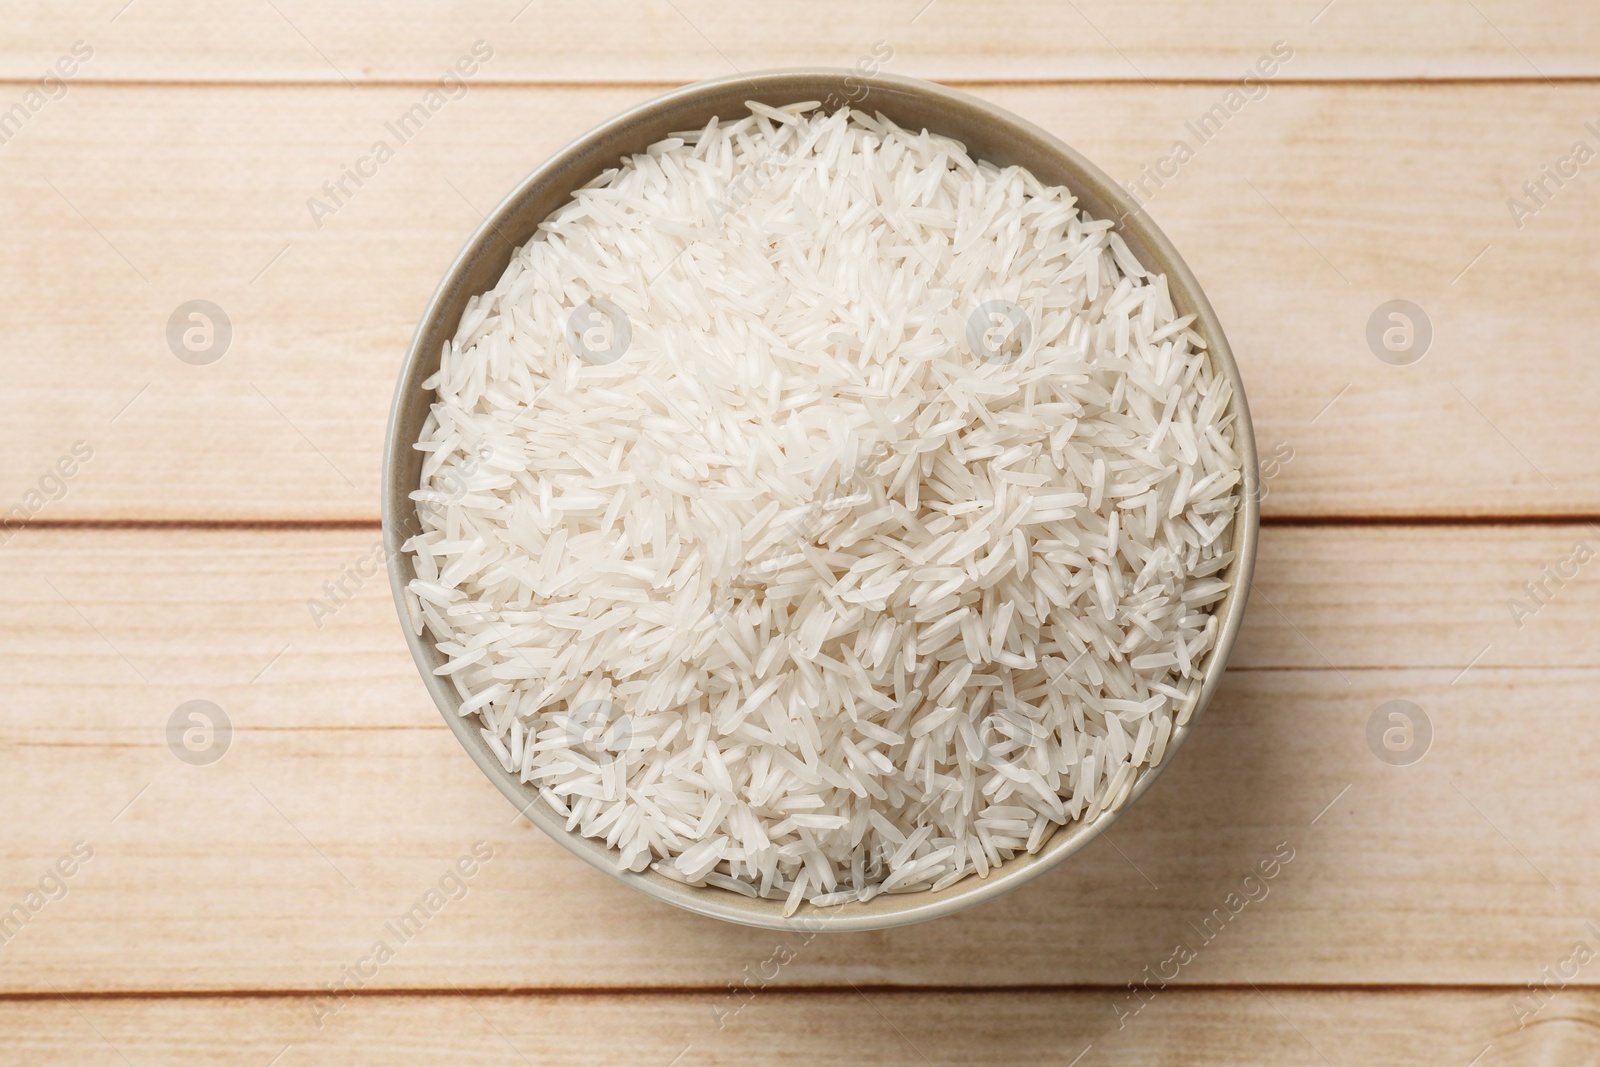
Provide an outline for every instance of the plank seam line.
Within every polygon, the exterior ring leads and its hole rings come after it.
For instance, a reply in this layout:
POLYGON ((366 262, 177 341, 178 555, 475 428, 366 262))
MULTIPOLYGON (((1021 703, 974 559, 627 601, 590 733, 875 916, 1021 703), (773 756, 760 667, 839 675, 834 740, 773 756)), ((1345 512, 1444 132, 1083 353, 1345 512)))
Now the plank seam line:
MULTIPOLYGON (((361 78, 351 81, 319 77, 243 78, 77 77, 72 85, 111 88, 325 88, 352 89, 427 88, 438 84, 437 79, 421 77, 361 78)), ((1584 74, 1567 73, 1544 76, 1530 74, 1454 75, 1435 77, 1409 75, 1273 78, 1274 87, 1392 87, 1562 85, 1585 86, 1600 83, 1600 73, 1584 74)), ((943 77, 932 75, 929 80, 956 87, 1038 88, 1063 87, 1222 87, 1238 85, 1240 78, 1216 76, 1090 77, 943 77)), ((473 88, 516 89, 670 89, 693 83, 695 78, 623 79, 500 79, 473 79, 473 88)), ((2 75, 0 86, 37 86, 37 77, 2 75)))
POLYGON ((1355 526, 1378 527, 1475 526, 1562 526, 1600 523, 1600 513, 1531 513, 1502 515, 1488 514, 1464 515, 1398 514, 1303 515, 1283 514, 1261 517, 1262 527, 1316 527, 1355 526))
MULTIPOLYGON (((1441 527, 1504 527, 1600 525, 1600 512, 1592 513, 1542 513, 1499 515, 1361 514, 1339 515, 1274 515, 1261 517, 1262 528, 1441 527)), ((117 530, 192 531, 234 530, 267 531, 380 530, 382 521, 374 518, 280 519, 184 519, 84 518, 80 519, 39 519, 17 527, 13 532, 40 531, 113 531, 117 530)))
MULTIPOLYGON (((728 985, 548 987, 526 986, 453 986, 346 990, 346 996, 353 999, 448 997, 596 998, 601 997, 687 997, 724 994, 728 985)), ((1163 992, 1179 995, 1227 993, 1254 995, 1258 989, 1287 993, 1395 995, 1412 994, 1518 994, 1526 991, 1526 985, 1509 983, 1369 983, 1223 982, 1167 985, 1163 992)), ((818 985, 770 986, 764 991, 785 997, 848 996, 856 992, 889 995, 1119 995, 1127 992, 1126 984, 1013 984, 986 986, 935 985, 818 985)), ((329 991, 323 988, 273 989, 28 991, 0 992, 0 1003, 69 1000, 281 1000, 327 996, 329 991)), ((1600 983, 1573 982, 1566 988, 1600 992, 1600 983)))

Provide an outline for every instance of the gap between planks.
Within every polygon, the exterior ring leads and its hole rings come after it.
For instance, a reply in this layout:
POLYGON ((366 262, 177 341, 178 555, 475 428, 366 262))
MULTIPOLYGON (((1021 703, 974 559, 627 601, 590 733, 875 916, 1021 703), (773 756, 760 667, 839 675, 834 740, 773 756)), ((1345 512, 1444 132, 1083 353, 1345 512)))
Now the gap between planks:
MULTIPOLYGON (((382 521, 374 518, 282 519, 158 519, 106 518, 102 519, 48 519, 32 521, 11 531, 15 535, 28 531, 96 532, 101 531, 254 531, 269 532, 382 530, 382 521)), ((1382 514, 1364 515, 1262 515, 1259 526, 1266 528, 1521 527, 1600 525, 1600 513, 1534 513, 1518 515, 1485 514, 1481 515, 1382 514)))
MULTIPOLYGON (((390 987, 344 991, 353 999, 385 999, 439 997, 612 998, 691 998, 724 991, 725 985, 683 986, 505 987, 451 985, 447 987, 390 987)), ((1512 995, 1527 991, 1524 985, 1503 983, 1330 983, 1234 982, 1168 984, 1161 991, 1176 995, 1267 992, 1318 994, 1394 994, 1463 992, 1512 995)), ((1023 984, 987 985, 913 984, 854 984, 775 986, 769 988, 780 996, 827 997, 850 991, 871 995, 1075 995, 1126 993, 1126 984, 1023 984)), ((66 1000, 105 1001, 292 999, 327 995, 327 988, 256 989, 29 991, 0 992, 0 1004, 66 1000)), ((1600 989, 1600 982, 1574 980, 1564 989, 1600 989)))
MULTIPOLYGON (((73 79, 72 85, 102 88, 247 89, 370 89, 425 88, 438 84, 437 78, 409 77, 337 79, 288 77, 222 78, 96 77, 80 76, 73 79)), ((1523 75, 1370 76, 1274 77, 1272 86, 1301 87, 1407 87, 1422 88, 1447 86, 1600 85, 1600 74, 1531 74, 1523 75)), ((944 77, 933 75, 916 77, 955 88, 1148 87, 1224 87, 1240 85, 1239 77, 1204 76, 1052 77, 944 77)), ((528 78, 472 79, 472 88, 563 90, 674 89, 708 79, 693 78, 605 79, 589 80, 528 78)), ((38 85, 38 77, 0 75, 0 87, 38 85)))

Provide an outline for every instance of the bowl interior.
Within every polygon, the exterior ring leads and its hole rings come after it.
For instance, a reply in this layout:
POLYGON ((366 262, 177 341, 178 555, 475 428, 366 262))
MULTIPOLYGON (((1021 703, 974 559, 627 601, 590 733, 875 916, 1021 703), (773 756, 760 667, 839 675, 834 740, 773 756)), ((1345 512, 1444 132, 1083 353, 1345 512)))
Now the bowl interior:
POLYGON ((383 522, 391 585, 412 653, 442 714, 478 766, 529 819, 578 856, 651 896, 712 917, 772 929, 857 930, 885 928, 945 915, 1014 889, 1078 851, 1130 807, 1174 757, 1216 689, 1240 623, 1253 566, 1259 510, 1255 445, 1242 382, 1215 314, 1177 251, 1125 191, 1077 152, 1030 123, 973 97, 916 79, 839 70, 763 72, 697 84, 659 97, 616 117, 570 144, 531 174, 488 216, 449 269, 421 321, 399 380, 390 419, 384 469, 383 522), (1143 264, 1166 275, 1179 314, 1194 313, 1217 373, 1232 382, 1235 444, 1243 466, 1242 502, 1230 535, 1236 558, 1229 568, 1230 592, 1215 608, 1220 620, 1217 641, 1205 666, 1200 697, 1188 723, 1175 729, 1162 764, 1143 770, 1120 810, 1061 828, 1037 854, 1011 859, 984 879, 972 876, 942 891, 887 895, 825 909, 805 905, 792 917, 782 916, 782 902, 748 898, 722 889, 691 887, 650 871, 639 874, 617 871, 613 852, 600 843, 566 831, 562 820, 529 788, 504 771, 469 719, 458 717, 455 692, 433 669, 445 661, 427 634, 412 634, 401 592, 414 573, 401 544, 421 528, 410 493, 419 486, 422 455, 410 446, 417 440, 433 398, 420 384, 438 369, 443 345, 453 336, 469 297, 494 287, 515 249, 532 237, 539 223, 598 174, 674 132, 702 127, 713 117, 742 115, 750 98, 775 106, 813 100, 882 113, 900 125, 949 136, 964 143, 972 156, 1001 166, 1021 165, 1046 184, 1067 186, 1091 217, 1119 219, 1116 229, 1143 264))

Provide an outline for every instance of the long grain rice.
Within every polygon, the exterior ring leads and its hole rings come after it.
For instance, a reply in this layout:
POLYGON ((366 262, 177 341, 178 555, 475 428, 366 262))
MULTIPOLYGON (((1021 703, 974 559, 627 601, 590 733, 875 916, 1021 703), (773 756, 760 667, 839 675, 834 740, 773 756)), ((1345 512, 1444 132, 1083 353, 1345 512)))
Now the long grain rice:
POLYGON ((417 447, 425 453, 408 602, 414 625, 437 641, 447 676, 495 757, 578 832, 613 847, 619 867, 781 901, 786 910, 945 887, 1043 846, 1057 827, 1119 806, 1192 709, 1229 579, 1228 537, 1241 483, 1227 380, 1214 372, 1190 315, 1177 316, 1164 277, 1146 272, 1107 221, 1085 217, 1068 191, 970 158, 960 143, 863 113, 751 104, 752 115, 667 139, 598 178, 543 223, 491 291, 473 299, 427 388, 438 394, 417 447))

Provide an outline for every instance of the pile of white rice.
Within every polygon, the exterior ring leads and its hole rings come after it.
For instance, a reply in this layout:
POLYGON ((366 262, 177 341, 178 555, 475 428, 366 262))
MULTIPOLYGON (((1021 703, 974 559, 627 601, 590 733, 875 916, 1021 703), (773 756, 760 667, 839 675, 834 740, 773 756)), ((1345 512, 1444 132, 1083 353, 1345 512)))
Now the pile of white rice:
POLYGON ((1143 269, 1106 220, 1087 219, 1066 190, 970 158, 960 143, 862 113, 750 104, 751 116, 662 140, 575 194, 518 253, 494 289, 472 300, 428 387, 438 395, 417 447, 425 453, 408 606, 448 661, 441 667, 497 757, 578 832, 614 847, 620 868, 821 907, 898 891, 938 890, 1041 847, 1059 826, 1117 808, 1192 710, 1224 595, 1240 476, 1227 380, 1214 373, 1189 316, 1176 318, 1165 279, 1143 269))

